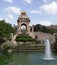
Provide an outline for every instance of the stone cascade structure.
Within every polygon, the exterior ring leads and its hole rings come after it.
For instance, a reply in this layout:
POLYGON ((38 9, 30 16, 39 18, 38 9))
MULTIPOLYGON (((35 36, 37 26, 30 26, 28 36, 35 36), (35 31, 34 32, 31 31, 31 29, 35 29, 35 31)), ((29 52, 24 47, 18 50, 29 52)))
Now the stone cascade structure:
MULTIPOLYGON (((49 41, 53 41, 51 43, 55 42, 55 35, 51 34, 49 34, 41 32, 34 32, 34 26, 30 26, 30 20, 26 13, 27 12, 21 12, 21 14, 18 18, 17 23, 18 24, 17 29, 17 35, 20 34, 24 34, 22 33, 29 34, 29 36, 30 36, 35 39, 40 40, 43 44, 44 39, 49 38, 51 40, 49 41)), ((15 37, 16 39, 16 36, 15 37)))

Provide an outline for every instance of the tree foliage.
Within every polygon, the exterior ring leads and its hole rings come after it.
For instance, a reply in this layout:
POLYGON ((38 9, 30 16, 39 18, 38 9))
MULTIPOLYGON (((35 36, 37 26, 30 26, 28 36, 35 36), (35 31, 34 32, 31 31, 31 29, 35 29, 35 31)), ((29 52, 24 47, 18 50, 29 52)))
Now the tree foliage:
POLYGON ((8 23, 5 22, 5 20, 0 20, 0 39, 6 37, 4 38, 9 38, 10 37, 10 33, 12 33, 14 31, 12 25, 8 23))
POLYGON ((41 32, 49 33, 54 34, 52 33, 57 33, 57 29, 51 28, 46 27, 48 26, 43 26, 39 24, 36 24, 34 27, 34 31, 36 32, 40 31, 41 32))

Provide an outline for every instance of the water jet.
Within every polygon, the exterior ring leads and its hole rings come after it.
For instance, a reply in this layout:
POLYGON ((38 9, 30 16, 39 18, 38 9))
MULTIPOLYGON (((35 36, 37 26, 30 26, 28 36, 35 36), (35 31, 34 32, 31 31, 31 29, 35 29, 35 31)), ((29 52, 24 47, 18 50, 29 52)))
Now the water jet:
POLYGON ((45 47, 45 55, 43 59, 46 60, 54 60, 55 59, 52 55, 50 43, 49 39, 47 39, 44 41, 45 47))

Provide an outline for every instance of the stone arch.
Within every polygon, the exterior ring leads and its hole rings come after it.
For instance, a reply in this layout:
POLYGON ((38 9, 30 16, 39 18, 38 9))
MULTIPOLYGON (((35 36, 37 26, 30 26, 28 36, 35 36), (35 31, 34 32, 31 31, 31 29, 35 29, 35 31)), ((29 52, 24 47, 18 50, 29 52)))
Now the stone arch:
POLYGON ((21 26, 21 32, 25 33, 26 31, 27 33, 27 25, 24 23, 22 23, 21 26))
POLYGON ((17 32, 18 34, 22 34, 21 26, 22 28, 23 24, 25 29, 26 26, 26 33, 29 34, 30 32, 30 20, 28 16, 27 17, 26 12, 21 12, 21 14, 18 18, 17 23, 18 23, 17 32))

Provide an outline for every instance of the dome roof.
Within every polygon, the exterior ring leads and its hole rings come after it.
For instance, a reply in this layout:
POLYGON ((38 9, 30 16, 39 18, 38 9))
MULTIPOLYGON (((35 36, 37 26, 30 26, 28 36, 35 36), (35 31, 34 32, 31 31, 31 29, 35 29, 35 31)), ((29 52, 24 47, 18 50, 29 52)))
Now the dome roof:
POLYGON ((24 11, 20 13, 22 14, 20 15, 26 15, 26 12, 24 11))

